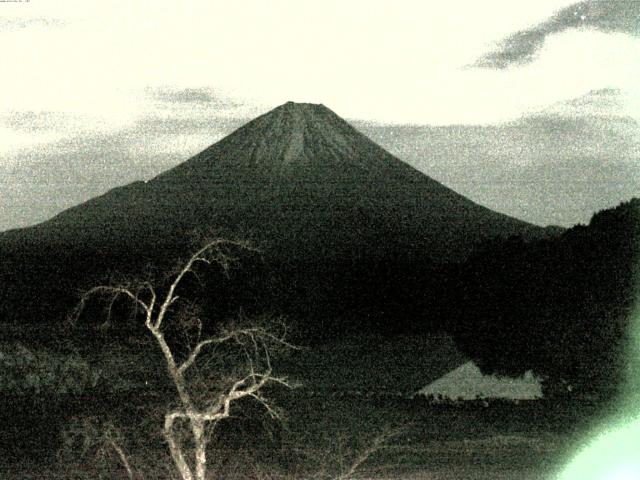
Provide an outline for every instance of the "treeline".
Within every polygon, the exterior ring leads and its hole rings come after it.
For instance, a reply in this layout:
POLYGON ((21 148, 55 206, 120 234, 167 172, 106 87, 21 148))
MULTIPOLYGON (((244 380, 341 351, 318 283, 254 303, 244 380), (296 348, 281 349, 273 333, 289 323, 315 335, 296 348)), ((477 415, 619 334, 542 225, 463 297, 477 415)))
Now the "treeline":
POLYGON ((459 347, 474 360, 484 372, 508 375, 518 375, 529 369, 546 378, 547 393, 560 393, 569 390, 610 397, 621 384, 626 366, 625 350, 632 339, 631 318, 634 301, 637 297, 640 256, 640 199, 634 199, 615 208, 596 213, 588 226, 578 225, 553 238, 527 243, 515 238, 487 243, 452 273, 449 280, 453 295, 450 311, 450 328, 459 347))
MULTIPOLYGON (((515 376, 530 369, 547 378, 547 392, 571 386, 575 390, 609 392, 620 384, 630 332, 629 324, 639 270, 640 246, 640 199, 635 199, 594 215, 588 226, 579 225, 547 239, 526 242, 517 238, 489 241, 481 245, 463 263, 437 262, 430 253, 401 243, 399 238, 384 238, 375 246, 360 245, 332 258, 290 256, 279 258, 258 252, 233 252, 238 261, 227 275, 218 269, 204 268, 185 283, 180 295, 197 301, 202 307, 201 318, 214 322, 236 317, 241 308, 250 316, 265 313, 287 316, 297 343, 325 342, 347 333, 403 334, 446 331, 453 334, 460 349, 475 361, 483 371, 515 376)), ((188 255, 198 244, 187 240, 161 243, 161 238, 150 248, 106 248, 99 245, 83 245, 74 250, 44 243, 2 248, 0 275, 0 321, 15 324, 63 321, 77 303, 83 291, 98 284, 148 280, 163 289, 178 258, 188 255)), ((96 304, 83 319, 95 323, 109 306, 121 322, 131 325, 132 313, 128 302, 112 305, 96 304)))

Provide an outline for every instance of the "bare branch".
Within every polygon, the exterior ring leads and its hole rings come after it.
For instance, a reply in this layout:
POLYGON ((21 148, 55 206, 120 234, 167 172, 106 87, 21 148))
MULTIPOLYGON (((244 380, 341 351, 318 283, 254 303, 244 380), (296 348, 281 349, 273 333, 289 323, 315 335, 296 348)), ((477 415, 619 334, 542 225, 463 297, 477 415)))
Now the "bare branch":
POLYGON ((77 306, 72 313, 70 317, 71 322, 75 323, 78 319, 86 307, 87 303, 92 297, 109 295, 111 297, 108 311, 110 317, 111 307, 118 296, 124 295, 133 301, 137 305, 141 306, 148 316, 151 315, 151 307, 144 302, 128 288, 115 286, 98 286, 90 289, 83 294, 77 306))
POLYGON ((216 239, 209 242, 195 252, 180 270, 170 286, 164 301, 161 306, 155 322, 156 329, 160 327, 168 308, 175 300, 175 290, 185 276, 191 271, 195 263, 202 262, 210 265, 212 261, 218 263, 226 272, 233 257, 224 254, 221 249, 222 245, 236 246, 247 250, 251 250, 250 246, 244 242, 235 241, 231 241, 223 239, 216 239), (216 253, 210 258, 205 255, 213 251, 216 253))
POLYGON ((335 480, 351 480, 355 474, 362 466, 366 462, 375 454, 388 446, 389 441, 403 433, 404 429, 387 429, 374 438, 371 444, 357 454, 346 471, 344 471, 337 476, 335 480))
POLYGON ((114 439, 110 438, 109 440, 110 444, 117 454, 122 464, 125 468, 128 474, 129 480, 133 480, 133 470, 128 460, 127 456, 122 448, 114 439))
POLYGON ((220 344, 232 338, 230 334, 228 336, 220 338, 214 338, 200 341, 190 353, 187 359, 179 366, 178 370, 181 375, 194 363, 204 347, 208 345, 215 344, 220 344))

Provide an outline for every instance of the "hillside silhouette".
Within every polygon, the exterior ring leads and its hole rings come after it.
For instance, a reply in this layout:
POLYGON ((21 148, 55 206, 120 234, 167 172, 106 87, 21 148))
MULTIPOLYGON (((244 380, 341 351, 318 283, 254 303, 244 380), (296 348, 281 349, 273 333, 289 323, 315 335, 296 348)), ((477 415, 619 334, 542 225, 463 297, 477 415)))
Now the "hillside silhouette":
POLYGON ((588 226, 578 225, 556 237, 527 243, 518 238, 487 243, 449 275, 451 300, 456 306, 447 313, 459 347, 477 363, 484 372, 516 376, 529 369, 548 379, 547 393, 564 394, 573 393, 596 394, 604 398, 612 398, 623 384, 624 374, 637 367, 629 364, 631 342, 638 342, 631 324, 634 305, 640 292, 640 199, 635 198, 616 207, 595 213, 588 226))

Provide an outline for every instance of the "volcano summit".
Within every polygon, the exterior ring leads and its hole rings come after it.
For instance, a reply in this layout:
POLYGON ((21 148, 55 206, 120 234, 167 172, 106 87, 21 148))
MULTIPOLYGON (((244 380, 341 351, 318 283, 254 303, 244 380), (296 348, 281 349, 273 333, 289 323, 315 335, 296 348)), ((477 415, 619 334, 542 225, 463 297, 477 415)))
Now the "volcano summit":
MULTIPOLYGON (((52 295, 65 298, 71 286, 97 268, 129 271, 132 265, 186 253, 186 238, 192 230, 212 231, 221 237, 246 238, 262 250, 266 265, 295 286, 303 303, 318 293, 319 285, 335 284, 337 277, 349 278, 348 284, 361 284, 357 291, 339 294, 358 298, 372 274, 384 274, 390 264, 449 263, 463 258, 477 242, 487 238, 517 235, 532 237, 544 235, 544 229, 489 210, 460 195, 397 159, 323 105, 288 102, 253 120, 195 156, 147 182, 134 182, 70 209, 41 224, 0 234, 0 247, 6 259, 1 275, 26 288, 50 289, 52 295), (63 284, 67 293, 58 291, 63 284), (24 264, 38 267, 19 268, 24 264)), ((3 305, 16 304, 12 287, 4 300, 3 305)))

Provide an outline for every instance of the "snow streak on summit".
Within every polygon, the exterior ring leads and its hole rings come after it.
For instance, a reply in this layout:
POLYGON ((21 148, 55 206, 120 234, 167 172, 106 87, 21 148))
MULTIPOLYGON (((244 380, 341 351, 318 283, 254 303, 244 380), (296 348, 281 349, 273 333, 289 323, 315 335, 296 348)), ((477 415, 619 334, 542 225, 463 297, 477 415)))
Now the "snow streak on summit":
POLYGON ((269 176, 308 176, 332 169, 331 174, 342 176, 349 173, 361 174, 365 172, 379 171, 388 168, 390 154, 372 142, 329 109, 320 104, 296 103, 288 102, 283 105, 255 119, 169 173, 201 175, 213 169, 231 168, 269 176))

